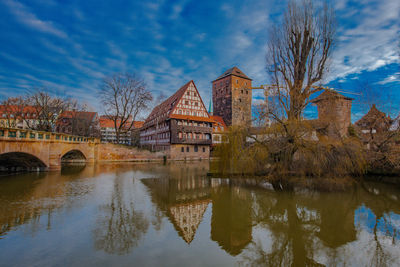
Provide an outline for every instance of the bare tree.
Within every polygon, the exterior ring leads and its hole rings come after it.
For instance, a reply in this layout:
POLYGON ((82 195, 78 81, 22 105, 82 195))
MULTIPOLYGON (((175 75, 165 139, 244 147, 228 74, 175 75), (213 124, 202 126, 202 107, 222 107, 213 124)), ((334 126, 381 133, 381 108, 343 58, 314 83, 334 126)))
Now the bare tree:
POLYGON ((24 122, 23 121, 24 113, 25 102, 23 98, 21 97, 10 97, 5 100, 1 102, 0 110, 1 116, 0 125, 4 127, 9 127, 14 128, 19 127, 20 123, 24 122))
POLYGON ((100 90, 101 101, 104 107, 104 112, 109 119, 113 120, 116 133, 116 137, 117 143, 119 143, 121 134, 131 131, 135 121, 140 113, 147 109, 153 98, 151 92, 147 90, 146 86, 143 80, 134 74, 130 74, 116 74, 105 79, 100 90))
POLYGON ((64 111, 59 117, 57 121, 57 131, 75 135, 95 137, 100 137, 100 127, 97 112, 91 112, 86 104, 81 104, 76 100, 70 100, 70 107, 68 111, 64 111))
MULTIPOLYGON (((313 5, 312 0, 302 0, 300 1, 290 0, 287 7, 282 24, 273 26, 270 33, 268 45, 267 58, 267 68, 271 75, 272 83, 275 85, 277 100, 284 116, 289 120, 300 120, 303 111, 308 104, 311 95, 321 90, 314 87, 325 75, 335 41, 335 18, 333 9, 325 3, 322 10, 318 13, 313 5)), ((282 118, 273 113, 272 118, 281 122, 282 118)))
POLYGON ((35 120, 31 120, 25 119, 28 128, 37 130, 46 131, 53 131, 57 120, 59 115, 63 112, 69 109, 71 105, 70 99, 59 97, 54 97, 49 94, 46 90, 42 88, 43 89, 37 89, 28 95, 25 101, 27 106, 31 106, 33 111, 35 120))

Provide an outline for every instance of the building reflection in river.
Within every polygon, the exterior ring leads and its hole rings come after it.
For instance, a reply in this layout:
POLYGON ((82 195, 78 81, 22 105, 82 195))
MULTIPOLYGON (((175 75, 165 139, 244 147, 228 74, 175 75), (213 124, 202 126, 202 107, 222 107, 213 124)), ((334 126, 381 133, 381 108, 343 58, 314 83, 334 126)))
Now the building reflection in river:
MULTIPOLYGON (((398 188, 376 183, 361 183, 348 192, 325 193, 295 189, 291 192, 274 191, 272 186, 254 187, 255 182, 239 180, 218 179, 207 177, 208 162, 162 164, 149 164, 110 164, 68 168, 59 173, 46 173, 11 176, 0 180, 0 227, 4 254, 8 248, 7 240, 21 229, 32 236, 59 228, 57 224, 66 225, 75 224, 88 233, 86 242, 92 244, 95 253, 104 252, 108 255, 123 255, 127 258, 145 254, 150 245, 155 247, 161 257, 177 257, 172 254, 169 256, 161 252, 178 250, 187 255, 204 255, 216 253, 221 258, 228 257, 247 265, 293 266, 349 265, 400 266, 399 254, 400 248, 400 192, 398 188), (83 215, 93 219, 73 221, 83 215), (163 221, 170 223, 173 227, 163 227, 163 221), (166 238, 149 242, 158 237, 166 238), (217 244, 222 250, 215 250, 217 244)), ((74 246, 75 242, 71 238, 69 245, 74 246)), ((90 253, 89 247, 85 253, 90 253)))

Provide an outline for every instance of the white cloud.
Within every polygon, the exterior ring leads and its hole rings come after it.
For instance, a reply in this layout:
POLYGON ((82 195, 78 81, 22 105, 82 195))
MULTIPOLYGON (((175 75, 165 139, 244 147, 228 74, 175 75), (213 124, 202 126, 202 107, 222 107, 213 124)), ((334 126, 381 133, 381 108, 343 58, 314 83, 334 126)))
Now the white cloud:
POLYGON ((390 75, 386 77, 386 78, 379 82, 377 83, 380 84, 384 84, 396 82, 400 82, 400 72, 395 73, 394 75, 390 75))
POLYGON ((4 3, 9 8, 11 12, 16 18, 19 22, 31 28, 41 32, 46 33, 65 39, 67 38, 67 34, 61 30, 56 27, 51 21, 45 21, 40 19, 33 13, 24 5, 16 1, 10 0, 5 0, 4 3))
POLYGON ((395 0, 384 0, 380 1, 370 1, 368 5, 363 5, 363 8, 358 10, 358 14, 353 13, 354 9, 347 5, 344 8, 345 2, 341 1, 338 12, 338 20, 349 17, 350 21, 358 25, 352 28, 345 28, 342 26, 338 28, 339 43, 337 49, 333 55, 332 68, 327 78, 328 81, 355 73, 359 73, 364 70, 373 71, 386 65, 398 62, 398 34, 399 30, 398 19, 398 13, 400 9, 400 2, 395 0))

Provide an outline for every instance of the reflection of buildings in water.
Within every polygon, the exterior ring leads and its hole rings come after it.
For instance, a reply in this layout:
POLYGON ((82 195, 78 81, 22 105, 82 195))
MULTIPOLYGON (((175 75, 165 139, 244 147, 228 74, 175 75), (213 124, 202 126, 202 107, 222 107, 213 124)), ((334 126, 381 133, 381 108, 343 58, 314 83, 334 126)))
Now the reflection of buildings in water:
POLYGON ((169 214, 171 214, 172 220, 175 228, 183 239, 184 239, 186 243, 190 244, 194 238, 197 229, 209 204, 209 200, 202 200, 186 204, 180 204, 173 206, 169 207, 169 214))
POLYGON ((191 243, 194 238, 197 229, 201 221, 210 201, 209 196, 209 179, 191 174, 186 177, 184 177, 180 171, 179 178, 170 178, 166 177, 162 178, 152 178, 142 179, 142 181, 150 190, 152 200, 156 205, 169 219, 174 226, 176 230, 186 243, 191 243))
MULTIPOLYGON (((320 215, 320 230, 317 235, 327 246, 332 248, 336 248, 356 240, 356 231, 354 223, 354 212, 357 204, 354 200, 350 195, 347 194, 342 197, 342 201, 336 201, 333 199, 320 200, 325 205, 318 205, 317 211, 320 215)), ((337 199, 337 196, 334 197, 337 199)))
POLYGON ((246 188, 238 187, 220 186, 219 188, 215 183, 212 192, 212 204, 211 239, 217 242, 225 251, 234 256, 239 254, 252 240, 252 218, 251 214, 252 208, 252 204, 250 192, 246 188))

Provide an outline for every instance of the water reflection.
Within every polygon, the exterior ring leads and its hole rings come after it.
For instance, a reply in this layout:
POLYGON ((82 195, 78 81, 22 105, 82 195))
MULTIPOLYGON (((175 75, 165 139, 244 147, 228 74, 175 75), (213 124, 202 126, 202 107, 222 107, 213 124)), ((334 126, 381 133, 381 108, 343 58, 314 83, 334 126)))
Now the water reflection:
POLYGON ((217 242, 225 251, 234 256, 239 254, 247 244, 251 243, 252 237, 252 231, 251 196, 250 191, 238 186, 229 186, 218 180, 218 182, 213 181, 212 198, 213 207, 212 205, 211 232, 211 239, 217 242))
MULTIPOLYGON (((91 255, 105 251, 103 260, 117 261, 115 255, 125 255, 121 258, 146 263, 158 251, 158 263, 161 259, 167 265, 188 265, 194 260, 211 266, 219 258, 221 264, 231 265, 232 261, 245 265, 294 266, 328 266, 355 265, 392 266, 399 265, 400 213, 400 190, 395 187, 377 183, 361 183, 348 192, 336 193, 315 192, 296 189, 291 192, 274 191, 272 186, 256 187, 254 181, 219 179, 207 177, 208 162, 168 164, 164 166, 153 164, 113 164, 68 168, 59 173, 26 174, 0 178, 0 251, 15 258, 19 250, 13 251, 13 246, 7 246, 11 235, 22 231, 30 235, 12 241, 23 247, 26 240, 58 228, 58 224, 76 224, 82 232, 79 238, 92 245, 84 247, 84 254, 91 255), (79 221, 83 214, 89 219, 79 221), (203 241, 196 244, 195 240, 203 241)), ((74 247, 77 241, 72 238, 66 244, 74 247)), ((72 258, 79 252, 71 252, 72 258)))
POLYGON ((186 243, 190 244, 194 238, 198 227, 201 221, 210 201, 210 191, 209 180, 204 178, 207 170, 205 163, 195 166, 187 166, 183 164, 175 164, 167 166, 168 172, 160 178, 147 178, 140 180, 148 187, 153 202, 156 206, 158 211, 166 216, 174 226, 178 234, 186 243))
POLYGON ((135 180, 125 179, 122 174, 116 171, 116 175, 113 181, 113 188, 111 197, 108 203, 100 207, 100 215, 94 231, 95 247, 97 249, 103 250, 108 253, 121 255, 130 252, 133 247, 137 246, 139 241, 146 232, 149 226, 149 222, 144 216, 143 212, 136 211, 134 201, 131 193, 133 184, 135 180))

